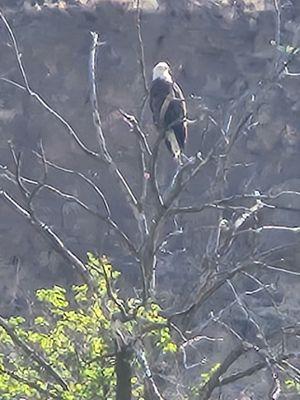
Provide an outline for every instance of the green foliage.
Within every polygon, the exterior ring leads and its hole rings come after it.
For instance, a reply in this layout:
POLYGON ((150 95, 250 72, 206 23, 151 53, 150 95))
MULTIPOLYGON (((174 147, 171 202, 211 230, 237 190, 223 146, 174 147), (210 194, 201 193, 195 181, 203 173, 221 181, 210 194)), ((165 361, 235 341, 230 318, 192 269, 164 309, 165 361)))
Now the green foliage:
MULTIPOLYGON (((50 289, 41 289, 36 292, 36 307, 39 311, 29 319, 18 317, 11 317, 8 322, 9 329, 27 346, 44 359, 51 370, 58 375, 66 387, 45 368, 41 368, 38 361, 24 352, 24 348, 12 338, 8 329, 0 328, 0 399, 5 400, 24 398, 28 400, 35 399, 89 400, 96 399, 111 400, 115 398, 116 377, 114 367, 116 330, 125 337, 146 340, 151 352, 155 347, 164 357, 177 351, 177 345, 172 341, 167 322, 161 315, 159 306, 151 301, 145 304, 138 298, 131 298, 125 301, 118 296, 117 283, 120 273, 114 270, 105 257, 100 259, 89 253, 87 266, 95 282, 96 290, 92 293, 85 284, 72 286, 69 290, 56 286, 50 289)), ((143 400, 143 373, 137 359, 133 358, 135 374, 132 378, 133 399, 143 400)))
POLYGON ((290 379, 286 379, 284 383, 288 391, 300 394, 300 383, 295 381, 295 380, 290 379))
POLYGON ((220 363, 216 363, 209 371, 201 374, 202 382, 201 381, 201 386, 204 386, 212 377, 215 373, 220 367, 221 364, 220 363))
POLYGON ((280 45, 275 42, 277 41, 271 40, 270 44, 273 46, 276 46, 279 51, 283 53, 296 55, 297 54, 300 52, 300 48, 294 47, 288 44, 289 45, 280 45))
POLYGON ((198 385, 194 385, 191 389, 190 391, 191 393, 191 398, 198 398, 203 388, 209 381, 217 371, 220 368, 221 364, 219 363, 217 363, 213 365, 211 369, 206 372, 202 373, 201 374, 201 379, 198 385))

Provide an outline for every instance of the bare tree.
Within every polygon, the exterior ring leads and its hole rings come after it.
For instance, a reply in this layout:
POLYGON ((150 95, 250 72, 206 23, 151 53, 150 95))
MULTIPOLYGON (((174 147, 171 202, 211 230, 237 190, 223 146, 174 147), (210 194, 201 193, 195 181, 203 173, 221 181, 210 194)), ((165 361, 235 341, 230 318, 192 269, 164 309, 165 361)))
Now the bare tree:
MULTIPOLYGON (((240 141, 258 124, 258 115, 269 91, 277 85, 284 74, 291 74, 289 66, 297 53, 297 47, 281 51, 281 5, 275 0, 274 7, 277 24, 274 34, 276 56, 268 73, 263 80, 250 87, 239 97, 222 109, 221 115, 215 115, 206 109, 207 135, 215 132, 209 148, 199 148, 183 166, 174 167, 167 190, 162 183, 163 175, 159 168, 163 133, 158 133, 154 144, 150 144, 143 125, 143 117, 148 94, 148 87, 142 31, 141 7, 138 1, 136 13, 137 55, 142 83, 141 96, 142 100, 136 117, 126 110, 126 104, 119 112, 136 139, 136 156, 139 162, 140 183, 138 191, 132 187, 111 151, 101 119, 101 83, 97 88, 97 56, 101 67, 101 47, 104 43, 98 33, 91 31, 91 45, 89 59, 90 95, 97 148, 88 148, 72 125, 39 94, 34 90, 25 66, 16 33, 4 13, 0 12, 1 20, 7 31, 21 77, 21 83, 2 77, 4 83, 14 86, 24 92, 64 128, 71 142, 76 144, 85 156, 110 173, 112 181, 118 184, 120 199, 128 204, 138 235, 131 237, 111 212, 110 200, 90 177, 83 173, 49 160, 42 141, 34 155, 43 172, 41 179, 26 176, 23 171, 23 156, 12 142, 10 148, 15 170, 1 164, 0 177, 9 181, 14 189, 10 192, 1 188, 0 197, 12 209, 31 225, 79 274, 93 291, 94 282, 84 263, 64 242, 52 226, 45 223, 38 215, 38 199, 44 192, 53 193, 64 201, 71 201, 104 224, 115 234, 125 253, 131 255, 139 269, 141 286, 135 289, 145 305, 150 298, 162 303, 162 313, 166 318, 180 349, 176 370, 165 375, 159 371, 158 356, 154 354, 147 358, 143 349, 121 337, 117 340, 116 373, 118 382, 116 399, 131 399, 131 361, 134 352, 145 372, 148 398, 158 399, 169 398, 178 390, 182 399, 190 370, 201 369, 202 363, 198 356, 203 342, 212 344, 212 353, 216 352, 221 341, 228 348, 227 355, 211 373, 195 395, 202 400, 209 399, 219 389, 264 370, 269 384, 268 398, 277 399, 282 389, 281 385, 286 377, 300 382, 299 371, 292 361, 299 355, 295 348, 291 351, 286 341, 297 335, 299 324, 296 318, 286 317, 274 299, 275 285, 274 273, 290 275, 299 279, 300 273, 288 265, 282 265, 281 256, 299 246, 300 227, 268 222, 267 213, 271 210, 286 212, 299 212, 300 208, 289 206, 292 201, 299 199, 300 193, 295 191, 267 192, 248 192, 247 187, 255 175, 244 181, 245 192, 227 195, 228 179, 238 165, 245 166, 244 160, 237 162, 232 155, 240 141), (211 226, 204 245, 195 258, 187 253, 186 260, 191 260, 196 271, 194 283, 186 282, 189 294, 174 303, 169 292, 166 301, 155 281, 157 264, 161 254, 174 258, 176 252, 169 250, 174 238, 184 237, 190 216, 195 216, 211 210, 211 226), (73 194, 67 193, 48 182, 49 169, 59 173, 70 174, 91 187, 98 196, 102 211, 96 209, 73 194), (270 336, 262 319, 253 309, 250 300, 258 295, 269 300, 273 312, 281 320, 278 328, 270 336), (205 191, 205 201, 187 203, 186 192, 206 174, 208 169, 214 170, 214 175, 205 191), (265 244, 266 238, 279 232, 286 238, 281 245, 265 244), (166 385, 158 386, 159 377, 166 381, 173 379, 180 385, 173 390, 166 385), (222 306, 213 306, 217 296, 225 297, 222 306)), ((60 384, 65 385, 47 363, 30 349, 25 348, 60 384)), ((0 325, 10 333, 13 340, 20 341, 2 317, 0 325)), ((120 305, 122 322, 126 313, 120 305)))

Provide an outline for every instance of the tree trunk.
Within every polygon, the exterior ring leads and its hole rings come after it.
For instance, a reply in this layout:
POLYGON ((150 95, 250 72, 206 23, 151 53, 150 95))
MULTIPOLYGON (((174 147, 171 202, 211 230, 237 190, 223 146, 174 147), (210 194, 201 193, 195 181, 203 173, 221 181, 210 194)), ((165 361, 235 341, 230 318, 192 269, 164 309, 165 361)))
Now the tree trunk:
POLYGON ((132 391, 131 382, 132 375, 131 364, 132 351, 127 345, 123 345, 117 353, 116 358, 116 364, 115 368, 117 385, 116 383, 116 400, 131 400, 131 395, 132 391))

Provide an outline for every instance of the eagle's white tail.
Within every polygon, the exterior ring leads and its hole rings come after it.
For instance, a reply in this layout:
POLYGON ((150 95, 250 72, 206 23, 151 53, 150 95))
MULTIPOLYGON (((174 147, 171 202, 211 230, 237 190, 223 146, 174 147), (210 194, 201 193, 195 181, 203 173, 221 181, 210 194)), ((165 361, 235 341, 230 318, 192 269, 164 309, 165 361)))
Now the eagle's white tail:
POLYGON ((177 160, 180 160, 181 152, 181 150, 175 135, 173 129, 171 132, 171 130, 166 132, 166 137, 168 141, 170 144, 171 149, 174 156, 177 160))

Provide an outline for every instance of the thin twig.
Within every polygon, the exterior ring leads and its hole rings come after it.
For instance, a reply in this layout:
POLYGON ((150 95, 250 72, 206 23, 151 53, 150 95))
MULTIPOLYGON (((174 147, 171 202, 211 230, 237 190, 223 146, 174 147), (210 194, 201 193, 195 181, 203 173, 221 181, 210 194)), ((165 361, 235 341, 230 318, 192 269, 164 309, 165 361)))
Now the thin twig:
POLYGON ((46 163, 45 153, 42 142, 42 139, 40 143, 41 155, 42 153, 41 157, 43 165, 43 172, 44 170, 42 181, 37 184, 35 188, 31 193, 29 197, 28 203, 30 208, 32 208, 32 202, 33 200, 40 190, 44 189, 43 188, 46 184, 46 182, 48 174, 47 161, 46 163))
MULTIPOLYGON (((230 384, 236 381, 252 375, 258 372, 262 369, 266 367, 266 361, 262 361, 255 364, 251 367, 245 370, 239 372, 233 373, 231 375, 224 377, 219 380, 218 386, 222 386, 230 384)), ((278 363, 282 360, 287 359, 291 356, 289 355, 282 355, 278 357, 277 356, 278 363)))
POLYGON ((238 264, 233 270, 222 273, 214 273, 208 272, 206 278, 201 286, 199 287, 198 292, 196 299, 193 303, 183 310, 172 314, 171 318, 187 315, 200 306, 217 291, 220 287, 224 285, 227 279, 231 279, 237 274, 250 267, 252 264, 238 264))
MULTIPOLYGON (((45 164, 57 170, 64 172, 68 174, 72 174, 79 177, 85 182, 98 194, 102 201, 105 209, 108 215, 111 216, 111 213, 110 208, 108 202, 105 197, 105 196, 99 187, 92 180, 82 173, 71 169, 60 166, 57 164, 46 159, 45 160, 45 164)), ((42 155, 35 151, 33 151, 33 155, 34 154, 40 159, 42 159, 42 155)))
POLYGON ((236 236, 244 234, 250 232, 258 233, 258 234, 263 232, 266 231, 284 231, 293 233, 298 234, 300 233, 300 227, 298 226, 294 227, 275 225, 266 225, 268 226, 263 226, 256 228, 251 228, 239 231, 234 234, 236 236))
MULTIPOLYGON (((52 192, 60 197, 65 200, 74 202, 91 215, 95 216, 105 223, 111 228, 115 231, 122 241, 126 246, 131 254, 138 260, 138 252, 133 243, 127 235, 122 231, 118 225, 110 216, 106 216, 93 209, 88 205, 77 197, 71 194, 65 192, 53 186, 46 184, 41 185, 38 181, 32 180, 27 179, 23 177, 19 177, 21 182, 27 182, 33 185, 37 188, 51 191, 52 192)), ((6 176, 11 181, 15 182, 15 179, 12 173, 6 168, 2 174, 6 176)), ((36 194, 35 189, 31 192, 36 194)), ((33 200, 32 194, 30 196, 31 200, 33 200)))
MULTIPOLYGON (((87 148, 78 136, 74 129, 72 127, 69 122, 56 111, 37 93, 31 88, 22 60, 22 55, 19 49, 16 37, 8 21, 0 9, 0 16, 8 32, 12 42, 14 51, 17 59, 18 66, 22 76, 24 82, 25 88, 29 95, 33 98, 44 108, 58 120, 66 128, 68 132, 77 144, 85 153, 93 158, 98 160, 100 159, 99 154, 87 148)), ((5 80, 7 83, 13 83, 9 80, 5 80)))
POLYGON ((118 308, 120 311, 122 315, 125 320, 129 318, 128 317, 125 307, 124 302, 120 299, 114 294, 111 286, 110 279, 109 279, 105 265, 102 261, 100 257, 99 260, 102 268, 102 272, 104 276, 105 281, 107 290, 107 293, 109 297, 118 308))
POLYGON ((161 394, 154 379, 148 362, 146 358, 144 349, 137 349, 135 352, 141 366, 144 372, 145 376, 151 387, 153 392, 153 400, 165 400, 165 399, 161 394))
POLYGON ((289 269, 283 268, 278 266, 270 265, 266 262, 254 260, 253 263, 254 265, 258 265, 263 268, 272 270, 287 274, 287 275, 300 276, 300 272, 288 270, 289 269))
POLYGON ((279 47, 281 43, 281 7, 280 0, 273 0, 274 2, 274 6, 276 14, 276 33, 275 38, 276 42, 276 46, 279 47))
POLYGON ((44 223, 40 221, 37 217, 30 213, 23 207, 14 199, 4 191, 0 189, 0 196, 6 203, 9 206, 26 220, 45 237, 48 242, 56 249, 58 253, 62 255, 69 263, 75 267, 82 277, 85 283, 87 283, 90 288, 94 288, 94 284, 88 270, 82 261, 64 245, 63 241, 57 236, 51 228, 44 223))
POLYGON ((148 156, 152 156, 152 153, 145 134, 142 130, 137 119, 134 116, 127 113, 121 109, 119 109, 119 111, 124 118, 124 119, 128 124, 130 128, 135 134, 143 146, 143 151, 147 153, 148 156))
POLYGON ((108 166, 111 171, 116 177, 119 183, 127 198, 129 203, 133 210, 134 216, 138 222, 142 218, 141 205, 137 199, 128 183, 123 175, 115 163, 112 157, 107 148, 105 137, 103 132, 99 108, 97 95, 96 76, 96 67, 97 51, 100 44, 100 39, 99 34, 95 32, 91 32, 93 38, 90 59, 91 91, 91 96, 93 111, 93 118, 95 127, 96 127, 98 143, 101 150, 102 157, 108 166))
POLYGON ((137 8, 136 25, 137 29, 138 41, 139 47, 138 45, 139 60, 140 70, 143 81, 144 93, 144 99, 148 97, 149 91, 149 89, 147 84, 146 73, 145 62, 144 49, 144 45, 141 32, 141 11, 140 0, 137 0, 137 8))
POLYGON ((30 195, 29 191, 26 188, 23 184, 23 183, 20 176, 21 174, 20 170, 21 170, 22 157, 22 153, 21 152, 17 154, 16 153, 13 145, 10 141, 9 143, 10 151, 11 151, 15 166, 16 170, 15 171, 15 176, 17 184, 22 195, 25 200, 26 201, 27 201, 30 195))

